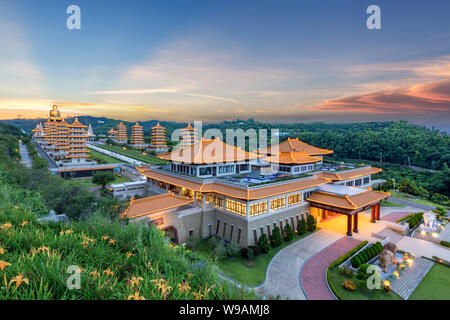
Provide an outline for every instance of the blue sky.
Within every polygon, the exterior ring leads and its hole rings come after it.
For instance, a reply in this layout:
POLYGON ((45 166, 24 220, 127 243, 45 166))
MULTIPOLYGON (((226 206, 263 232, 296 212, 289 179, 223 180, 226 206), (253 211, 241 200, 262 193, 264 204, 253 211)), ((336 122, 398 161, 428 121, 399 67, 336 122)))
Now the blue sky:
POLYGON ((14 1, 0 0, 0 87, 0 108, 5 118, 43 116, 54 102, 67 114, 101 115, 130 120, 158 119, 219 121, 224 119, 253 118, 268 121, 312 121, 341 122, 403 119, 444 128, 449 126, 450 80, 450 1, 433 1, 431 5, 425 1, 120 1, 73 1, 28 0, 14 1), (381 7, 381 30, 367 30, 365 9, 373 3, 381 7), (81 30, 67 30, 66 25, 66 9, 71 3, 81 7, 81 30))

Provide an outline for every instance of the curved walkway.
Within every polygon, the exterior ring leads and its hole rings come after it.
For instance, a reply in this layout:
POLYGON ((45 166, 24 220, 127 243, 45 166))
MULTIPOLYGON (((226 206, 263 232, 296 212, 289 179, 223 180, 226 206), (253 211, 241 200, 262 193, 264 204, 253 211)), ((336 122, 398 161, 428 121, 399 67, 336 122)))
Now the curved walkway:
POLYGON ((342 235, 328 230, 322 229, 298 241, 280 251, 272 260, 267 269, 265 282, 262 288, 262 293, 266 296, 270 296, 274 298, 278 296, 282 299, 301 300, 307 299, 300 285, 300 271, 304 263, 310 258, 339 239, 343 237, 342 235))
POLYGON ((344 237, 330 245, 306 261, 301 271, 301 282, 307 298, 313 300, 333 300, 335 299, 328 286, 326 278, 326 271, 329 265, 335 260, 359 244, 361 241, 355 239, 350 237, 344 237))

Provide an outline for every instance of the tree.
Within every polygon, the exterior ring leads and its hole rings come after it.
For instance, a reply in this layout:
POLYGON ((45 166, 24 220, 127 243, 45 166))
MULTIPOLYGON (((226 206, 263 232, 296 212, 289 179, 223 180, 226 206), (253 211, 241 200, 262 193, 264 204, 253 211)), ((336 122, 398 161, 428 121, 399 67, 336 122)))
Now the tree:
POLYGON ((306 222, 303 215, 302 215, 301 219, 298 221, 297 228, 297 233, 300 235, 302 235, 306 233, 307 229, 306 222))
POLYGON ((266 234, 263 234, 259 237, 257 245, 261 250, 261 252, 266 253, 268 253, 270 250, 270 245, 268 237, 266 234))
POLYGON ((277 247, 281 245, 282 243, 282 237, 280 229, 281 228, 275 227, 274 228, 272 231, 272 235, 270 236, 270 240, 272 247, 277 247))
POLYGON ((292 227, 291 228, 290 224, 286 224, 284 228, 284 241, 288 242, 292 241, 294 234, 292 227))
POLYGON ((92 182, 95 184, 103 186, 102 187, 103 190, 107 184, 115 180, 114 174, 110 171, 101 171, 95 173, 92 178, 92 182))
POLYGON ((316 230, 316 222, 313 216, 309 214, 307 216, 307 221, 308 229, 309 231, 313 231, 316 230))

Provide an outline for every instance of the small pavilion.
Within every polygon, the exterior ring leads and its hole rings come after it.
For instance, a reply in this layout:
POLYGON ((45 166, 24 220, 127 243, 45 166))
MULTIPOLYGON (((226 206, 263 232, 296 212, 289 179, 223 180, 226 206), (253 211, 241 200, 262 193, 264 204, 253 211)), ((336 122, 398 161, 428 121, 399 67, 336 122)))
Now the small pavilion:
POLYGON ((326 218, 330 214, 343 214, 347 216, 347 235, 352 237, 352 231, 358 234, 358 214, 363 211, 371 209, 371 222, 374 223, 380 219, 380 201, 390 196, 389 193, 369 189, 365 189, 333 184, 326 184, 321 186, 307 198, 311 206, 310 212, 314 215, 326 218))

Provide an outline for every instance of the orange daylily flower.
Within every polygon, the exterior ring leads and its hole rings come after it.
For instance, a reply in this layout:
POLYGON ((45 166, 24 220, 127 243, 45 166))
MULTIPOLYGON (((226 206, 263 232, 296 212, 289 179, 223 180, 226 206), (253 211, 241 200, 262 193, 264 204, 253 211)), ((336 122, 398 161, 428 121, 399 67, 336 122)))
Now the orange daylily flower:
POLYGON ((145 300, 145 298, 139 295, 139 292, 135 292, 133 295, 129 295, 128 298, 128 300, 145 300))
POLYGON ((109 239, 109 236, 105 235, 101 238, 106 241, 107 240, 109 239))
POLYGON ((0 260, 0 269, 3 271, 6 266, 11 266, 11 264, 5 261, 0 260))
POLYGON ((126 255, 127 259, 133 256, 135 255, 130 252, 127 252, 126 255))
POLYGON ((0 247, 0 254, 2 254, 2 255, 6 253, 6 250, 4 248, 0 247))
POLYGON ((21 226, 24 227, 22 226, 28 225, 28 221, 21 221, 23 222, 19 225, 21 226))
POLYGON ((111 239, 109 241, 110 244, 114 244, 117 242, 115 240, 111 239))
POLYGON ((128 281, 128 285, 131 285, 132 287, 137 286, 139 286, 140 281, 144 280, 143 279, 142 277, 132 277, 131 279, 127 279, 128 281))
POLYGON ((11 228, 12 228, 12 224, 8 222, 4 223, 0 228, 2 230, 7 230, 11 228))
POLYGON ((102 273, 106 273, 107 276, 113 275, 115 273, 113 272, 108 268, 109 269, 107 269, 102 273))
POLYGON ((10 286, 13 283, 15 283, 16 288, 20 286, 23 283, 28 284, 29 282, 30 281, 26 278, 22 276, 22 273, 20 273, 15 277, 13 277, 9 283, 10 286))

